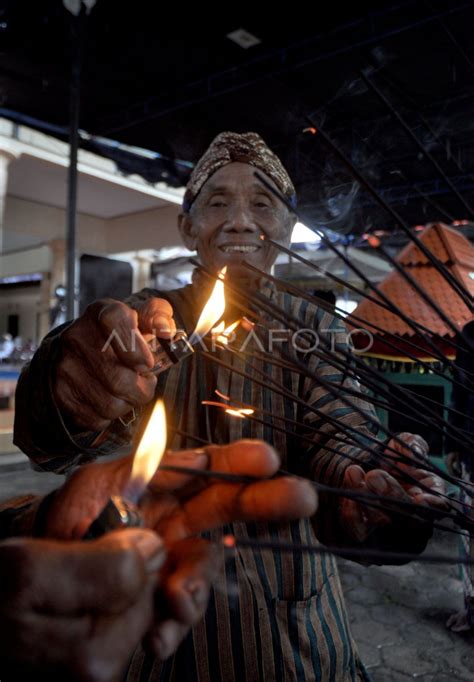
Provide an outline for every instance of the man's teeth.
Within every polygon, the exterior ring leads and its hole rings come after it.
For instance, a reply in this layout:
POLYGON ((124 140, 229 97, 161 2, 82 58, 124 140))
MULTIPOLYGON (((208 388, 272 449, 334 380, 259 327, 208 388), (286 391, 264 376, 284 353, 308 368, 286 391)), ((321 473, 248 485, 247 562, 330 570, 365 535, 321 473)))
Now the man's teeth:
POLYGON ((259 246, 241 245, 229 245, 221 247, 225 253, 251 253, 256 252, 259 248, 259 246))

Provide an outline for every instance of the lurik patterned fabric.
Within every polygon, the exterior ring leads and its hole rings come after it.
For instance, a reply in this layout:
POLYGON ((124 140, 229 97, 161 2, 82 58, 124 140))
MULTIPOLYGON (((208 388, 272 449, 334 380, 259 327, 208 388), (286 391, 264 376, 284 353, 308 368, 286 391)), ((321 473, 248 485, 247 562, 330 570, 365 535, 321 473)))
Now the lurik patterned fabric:
POLYGON ((296 205, 296 195, 294 186, 287 172, 279 159, 258 134, 251 132, 241 134, 232 132, 223 132, 216 137, 196 165, 188 182, 183 201, 183 208, 187 213, 206 181, 219 169, 233 162, 241 162, 249 164, 262 171, 274 182, 280 191, 290 202, 295 209, 296 205))

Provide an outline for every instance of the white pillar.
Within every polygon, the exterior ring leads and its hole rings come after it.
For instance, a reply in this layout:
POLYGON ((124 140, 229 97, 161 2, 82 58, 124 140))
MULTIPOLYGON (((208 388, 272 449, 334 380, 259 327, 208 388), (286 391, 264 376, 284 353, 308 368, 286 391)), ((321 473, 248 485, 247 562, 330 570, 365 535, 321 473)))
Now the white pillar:
POLYGON ((133 290, 138 291, 142 289, 150 286, 151 259, 148 257, 140 256, 136 255, 133 260, 135 265, 134 269, 134 273, 133 290))
POLYGON ((3 253, 4 247, 4 222, 6 199, 8 183, 8 170, 10 162, 19 156, 12 152, 0 149, 0 253, 3 253))

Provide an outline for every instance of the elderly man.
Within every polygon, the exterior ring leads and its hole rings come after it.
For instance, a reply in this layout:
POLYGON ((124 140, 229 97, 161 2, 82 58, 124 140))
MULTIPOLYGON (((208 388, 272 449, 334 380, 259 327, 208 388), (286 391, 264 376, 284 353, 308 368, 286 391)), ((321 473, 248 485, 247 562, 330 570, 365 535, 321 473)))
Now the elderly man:
MULTIPOLYGON (((272 443, 281 455, 284 468, 332 486, 353 488, 426 503, 432 500, 417 487, 404 489, 395 470, 364 447, 373 435, 373 408, 361 398, 351 398, 360 409, 354 410, 332 392, 278 362, 279 346, 273 348, 273 357, 254 353, 250 365, 245 355, 218 351, 217 356, 233 366, 234 372, 199 353, 155 379, 146 371, 154 364, 146 340, 153 329, 174 329, 173 314, 179 327, 192 331, 211 287, 208 277, 196 270, 192 285, 163 294, 147 289, 130 298, 129 305, 105 302, 92 305, 78 321, 46 339, 20 380, 17 398, 16 442, 40 467, 56 471, 129 442, 153 393, 164 396, 177 434, 172 445, 181 447, 184 433, 220 444, 242 437, 257 437, 272 443), (265 410, 265 422, 237 419, 202 402, 215 398, 215 390, 235 401, 265 410), (99 353, 112 330, 118 330, 123 340, 133 331, 138 341, 134 349, 115 346, 99 353), (282 417, 305 423, 305 429, 284 431, 282 417), (357 430, 356 440, 347 436, 346 426, 357 430), (274 389, 275 385, 287 389, 284 395, 274 389), (130 424, 131 408, 137 418, 130 424)), ((237 538, 236 554, 226 559, 221 547, 221 576, 212 593, 205 619, 196 625, 175 656, 161 664, 137 652, 129 670, 130 679, 221 680, 315 680, 339 682, 367 678, 350 635, 334 557, 239 547, 237 541, 272 537, 277 542, 343 544, 422 552, 430 533, 425 525, 370 511, 353 501, 325 494, 313 519, 286 523, 240 522, 213 531, 210 538, 218 540, 231 531, 237 538)), ((249 292, 257 291, 330 344, 335 332, 344 331, 338 322, 324 311, 273 287, 264 277, 250 276, 244 261, 265 272, 271 268, 277 253, 266 237, 287 246, 296 219, 292 212, 254 176, 256 168, 263 173, 268 183, 295 205, 295 188, 279 160, 256 133, 218 135, 195 168, 187 188, 179 226, 185 245, 196 250, 205 271, 215 273, 226 264, 228 281, 249 292)), ((344 388, 358 390, 358 383, 312 353, 305 356, 308 368, 343 395, 344 388)), ((436 492, 441 482, 414 466, 407 469, 436 492)), ((405 435, 406 440, 424 451, 425 445, 417 436, 405 435)), ((259 313, 271 326, 282 326, 265 313, 259 313)), ((336 335, 336 352, 345 346, 340 333, 336 335)), ((286 342, 285 357, 298 352, 286 342)), ((251 353, 256 350, 252 340, 245 349, 251 353)), ((226 315, 238 314, 238 306, 226 315)))

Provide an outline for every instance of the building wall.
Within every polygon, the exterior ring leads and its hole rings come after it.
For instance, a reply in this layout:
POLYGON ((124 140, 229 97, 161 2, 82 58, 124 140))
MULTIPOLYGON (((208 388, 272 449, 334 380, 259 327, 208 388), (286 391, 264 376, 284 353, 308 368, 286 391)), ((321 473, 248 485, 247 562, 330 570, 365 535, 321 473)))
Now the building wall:
MULTIPOLYGON (((38 341, 49 331, 49 309, 54 303, 54 291, 57 284, 65 284, 66 279, 64 258, 66 213, 64 209, 8 195, 5 208, 4 235, 4 251, 0 259, 0 275, 20 275, 41 271, 45 278, 41 286, 0 290, 0 335, 6 331, 8 314, 19 314, 20 334, 23 338, 38 341)), ((77 214, 77 255, 86 254, 104 256, 114 256, 131 263, 134 273, 133 289, 137 290, 150 284, 149 275, 149 259, 135 253, 142 250, 159 249, 165 246, 173 246, 181 244, 176 222, 180 211, 177 205, 142 211, 107 220, 84 214, 77 214)))
POLYGON ((176 204, 167 207, 148 210, 109 219, 106 224, 106 244, 108 253, 117 253, 142 249, 157 249, 167 246, 181 245, 181 240, 177 226, 178 216, 181 209, 176 204))
MULTIPOLYGON (((179 206, 171 205, 170 207, 151 209, 106 220, 84 214, 78 214, 77 223, 77 243, 79 252, 102 255, 145 249, 152 249, 181 244, 177 226, 177 220, 180 210, 179 206)), ((8 196, 6 204, 5 219, 4 252, 26 248, 65 237, 66 214, 64 209, 58 208, 35 202, 8 196)))
MULTIPOLYGON (((4 225, 4 252, 25 248, 55 239, 61 239, 65 238, 66 213, 64 209, 10 196, 7 196, 4 225)), ((77 238, 78 248, 89 253, 106 254, 106 220, 79 213, 77 221, 77 238)))

